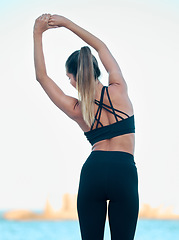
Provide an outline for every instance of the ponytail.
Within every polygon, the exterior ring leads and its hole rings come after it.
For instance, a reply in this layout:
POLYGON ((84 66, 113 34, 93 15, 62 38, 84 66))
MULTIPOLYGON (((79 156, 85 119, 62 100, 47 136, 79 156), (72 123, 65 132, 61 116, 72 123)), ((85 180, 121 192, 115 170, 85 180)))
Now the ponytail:
POLYGON ((101 73, 100 72, 96 58, 93 56, 89 47, 85 46, 86 47, 82 47, 80 51, 75 51, 68 59, 66 63, 66 67, 68 72, 73 74, 75 76, 76 82, 76 87, 78 91, 78 95, 79 99, 81 102, 81 107, 82 113, 84 120, 89 127, 91 126, 94 120, 95 115, 94 112, 94 106, 95 92, 97 80, 101 73))
POLYGON ((95 84, 93 64, 91 50, 87 47, 82 47, 80 51, 78 62, 77 73, 77 87, 79 99, 81 102, 81 107, 84 120, 87 124, 89 126, 91 126, 94 120, 94 109, 95 89, 95 84))

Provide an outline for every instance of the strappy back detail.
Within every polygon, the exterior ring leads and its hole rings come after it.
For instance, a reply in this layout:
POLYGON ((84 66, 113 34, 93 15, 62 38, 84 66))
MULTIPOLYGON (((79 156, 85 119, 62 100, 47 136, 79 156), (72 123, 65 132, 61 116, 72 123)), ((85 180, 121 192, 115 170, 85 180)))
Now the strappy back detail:
POLYGON ((95 99, 95 104, 99 105, 98 106, 98 108, 95 115, 95 118, 90 130, 93 130, 93 128, 96 120, 97 122, 96 127, 97 129, 99 124, 100 124, 102 128, 103 126, 103 125, 100 121, 100 120, 102 109, 103 108, 107 111, 113 114, 116 120, 116 122, 118 122, 118 118, 122 119, 123 120, 124 118, 115 112, 121 113, 127 116, 128 118, 129 116, 129 115, 119 110, 114 108, 112 104, 112 102, 110 98, 108 88, 107 86, 103 86, 102 91, 101 89, 101 94, 100 101, 99 101, 95 99), (110 104, 110 106, 107 105, 103 103, 104 93, 105 93, 105 89, 106 89, 108 100, 110 104))
POLYGON ((97 142, 107 139, 109 139, 122 135, 135 132, 135 128, 134 115, 130 116, 127 114, 113 107, 112 102, 109 95, 108 88, 107 86, 103 86, 101 93, 100 101, 99 101, 95 99, 94 103, 98 105, 98 106, 93 123, 91 127, 90 131, 84 132, 84 134, 89 142, 93 145, 97 142), (108 125, 103 126, 103 125, 100 120, 102 109, 104 109, 114 115, 116 122, 113 123, 108 125), (109 105, 103 103, 103 101, 105 90, 106 90, 109 103, 109 105), (124 116, 119 115, 120 113, 126 116, 128 117, 126 118, 122 117, 124 116), (93 129, 95 123, 96 121, 96 128, 93 129), (121 120, 118 119, 120 118, 121 120))

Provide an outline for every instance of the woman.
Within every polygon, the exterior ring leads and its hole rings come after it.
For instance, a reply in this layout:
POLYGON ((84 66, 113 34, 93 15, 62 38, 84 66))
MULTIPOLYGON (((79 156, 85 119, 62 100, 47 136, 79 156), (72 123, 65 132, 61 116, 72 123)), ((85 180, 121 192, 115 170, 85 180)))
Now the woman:
POLYGON ((82 167, 80 176, 80 180, 77 199, 77 208, 82 239, 85 240, 101 240, 103 239, 107 208, 107 200, 109 200, 108 211, 109 224, 111 233, 111 240, 132 240, 134 237, 138 215, 139 200, 138 199, 138 178, 137 171, 134 160, 134 143, 135 139, 134 135, 135 129, 133 108, 127 92, 127 86, 117 62, 113 57, 107 47, 101 40, 63 16, 44 14, 36 20, 34 27, 34 58, 35 62, 36 78, 53 102, 65 113, 72 119, 77 122, 87 138, 92 145, 92 151, 82 167), (89 47, 84 47, 79 51, 75 51, 68 59, 66 63, 66 73, 70 80, 70 82, 78 91, 79 99, 65 95, 61 89, 47 75, 42 47, 42 33, 49 28, 65 27, 81 38, 85 42, 96 50, 102 63, 109 75, 109 86, 103 86, 99 80, 100 72, 97 61, 91 53, 89 47))

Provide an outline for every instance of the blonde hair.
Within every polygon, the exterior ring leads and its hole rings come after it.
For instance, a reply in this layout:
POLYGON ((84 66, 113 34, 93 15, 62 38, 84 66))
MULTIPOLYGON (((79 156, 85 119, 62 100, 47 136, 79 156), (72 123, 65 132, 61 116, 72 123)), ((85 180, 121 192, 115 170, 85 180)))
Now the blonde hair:
POLYGON ((77 72, 76 81, 77 81, 76 85, 77 87, 79 100, 81 101, 81 107, 82 113, 84 120, 88 126, 91 126, 94 120, 95 115, 94 114, 94 107, 95 91, 96 81, 94 72, 93 61, 93 56, 89 47, 82 47, 80 51, 78 59, 77 72))
POLYGON ((95 91, 97 80, 101 73, 96 58, 93 56, 89 47, 86 46, 81 48, 81 50, 78 50, 72 53, 68 58, 65 65, 66 67, 67 72, 73 74, 74 77, 76 81, 76 87, 78 91, 78 95, 80 102, 81 100, 81 105, 82 113, 84 120, 88 126, 91 126, 94 120, 94 107, 95 91))

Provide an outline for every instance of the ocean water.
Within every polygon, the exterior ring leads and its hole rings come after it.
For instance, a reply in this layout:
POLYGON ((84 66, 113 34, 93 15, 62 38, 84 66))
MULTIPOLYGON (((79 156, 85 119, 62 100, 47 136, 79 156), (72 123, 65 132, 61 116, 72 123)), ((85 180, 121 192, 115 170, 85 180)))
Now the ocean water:
MULTIPOLYGON (((1 218, 0 219, 0 240, 81 240, 80 233, 79 225, 78 221, 25 221, 27 222, 21 221, 8 221, 1 218)), ((139 220, 136 231, 135 240, 179 240, 179 221, 173 220, 167 221, 169 220, 139 220)), ((104 240, 111 240, 110 235, 109 224, 107 220, 105 227, 104 240)))

